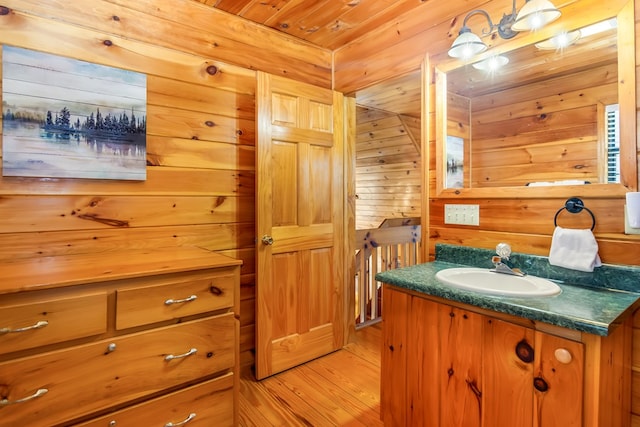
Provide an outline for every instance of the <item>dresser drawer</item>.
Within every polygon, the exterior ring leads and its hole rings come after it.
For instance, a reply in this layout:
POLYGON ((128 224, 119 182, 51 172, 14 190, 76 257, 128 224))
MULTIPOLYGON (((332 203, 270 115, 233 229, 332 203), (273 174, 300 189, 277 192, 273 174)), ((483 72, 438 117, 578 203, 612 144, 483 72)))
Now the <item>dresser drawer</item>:
POLYGON ((156 329, 146 332, 132 334, 35 356, 18 359, 0 364, 0 398, 12 402, 26 400, 0 407, 0 427, 15 426, 48 427, 139 398, 206 376, 232 369, 235 363, 236 320, 231 312, 223 315, 156 329), (38 390, 47 390, 37 397, 29 398, 36 395, 38 390))
POLYGON ((7 304, 0 303, 0 355, 12 352, 89 336, 104 333, 107 329, 107 292, 102 292, 75 296, 41 299, 34 299, 25 303, 7 304))
POLYGON ((187 427, 222 427, 234 425, 234 409, 233 392, 234 378, 232 372, 223 376, 147 402, 77 425, 75 427, 119 427, 164 426, 170 423, 187 427))
POLYGON ((116 329, 120 330, 141 325, 233 307, 234 303, 237 276, 233 270, 225 270, 224 273, 194 276, 188 280, 174 281, 167 281, 117 290, 116 317, 116 329))

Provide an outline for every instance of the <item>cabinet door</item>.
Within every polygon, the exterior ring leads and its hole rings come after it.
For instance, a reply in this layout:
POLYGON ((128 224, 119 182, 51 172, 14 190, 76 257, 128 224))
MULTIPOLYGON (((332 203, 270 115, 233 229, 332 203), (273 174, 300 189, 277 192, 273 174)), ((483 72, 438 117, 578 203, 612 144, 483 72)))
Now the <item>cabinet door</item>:
POLYGON ((483 316, 463 309, 443 305, 439 305, 439 329, 441 358, 438 365, 440 389, 440 407, 441 427, 453 426, 458 427, 480 427, 482 412, 482 343, 483 316))
POLYGON ((583 379, 584 357, 584 344, 537 331, 535 331, 535 339, 536 357, 534 371, 534 426, 548 426, 577 427, 582 426, 583 379))
POLYGON ((532 384, 534 365, 534 330, 495 319, 487 318, 484 325, 484 346, 483 355, 484 377, 483 399, 485 404, 483 412, 484 426, 506 426, 531 427, 533 419, 533 391, 532 384))
POLYGON ((440 426, 440 402, 438 377, 440 361, 440 351, 438 329, 438 308, 439 304, 419 297, 412 297, 408 326, 408 338, 411 344, 406 348, 407 356, 407 421, 406 425, 414 427, 440 426))
POLYGON ((406 366, 407 362, 407 339, 409 311, 411 298, 407 293, 395 291, 384 285, 383 290, 384 311, 382 318, 383 341, 382 345, 381 362, 381 416, 386 426, 406 426, 406 416, 408 404, 406 396, 407 378, 406 366))

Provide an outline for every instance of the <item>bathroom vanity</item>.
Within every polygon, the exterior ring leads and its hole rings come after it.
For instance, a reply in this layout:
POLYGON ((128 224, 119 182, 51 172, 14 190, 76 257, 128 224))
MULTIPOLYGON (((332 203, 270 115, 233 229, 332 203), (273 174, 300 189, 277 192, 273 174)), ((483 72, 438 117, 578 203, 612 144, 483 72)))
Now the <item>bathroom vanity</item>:
MULTIPOLYGON (((640 294, 629 290, 606 287, 597 280, 586 287, 568 284, 568 277, 574 276, 583 281, 595 273, 572 274, 566 269, 559 285, 563 289, 559 295, 537 297, 497 296, 453 288, 438 281, 435 276, 438 271, 463 265, 442 260, 436 251, 436 261, 411 267, 379 273, 376 279, 383 282, 383 335, 381 388, 381 413, 386 426, 545 426, 613 427, 630 425, 632 326, 632 313, 638 306, 640 294)), ((638 283, 638 268, 620 271, 612 268, 604 275, 626 287, 628 283, 638 283)), ((477 267, 486 256, 463 256, 477 267)), ((532 268, 545 263, 542 257, 524 262, 532 268)))

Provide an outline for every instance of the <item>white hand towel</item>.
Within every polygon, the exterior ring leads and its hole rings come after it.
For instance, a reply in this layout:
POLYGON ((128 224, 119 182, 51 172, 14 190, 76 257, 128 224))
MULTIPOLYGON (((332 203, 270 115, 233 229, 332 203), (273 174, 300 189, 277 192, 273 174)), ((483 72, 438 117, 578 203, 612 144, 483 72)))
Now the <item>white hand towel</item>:
POLYGON ((552 265, 585 272, 592 272, 594 268, 602 265, 598 252, 598 244, 591 230, 589 229, 566 229, 557 226, 554 232, 551 245, 549 257, 549 263, 552 265))

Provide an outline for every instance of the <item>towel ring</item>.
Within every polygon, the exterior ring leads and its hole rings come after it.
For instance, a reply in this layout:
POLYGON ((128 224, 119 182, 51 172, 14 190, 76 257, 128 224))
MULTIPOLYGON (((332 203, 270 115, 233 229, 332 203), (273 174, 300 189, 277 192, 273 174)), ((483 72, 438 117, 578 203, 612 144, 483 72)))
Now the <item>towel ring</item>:
POLYGON ((591 230, 593 231, 595 227, 596 222, 595 217, 592 211, 584 206, 583 202, 580 198, 574 197, 569 199, 565 202, 565 206, 559 209, 556 213, 554 219, 554 226, 557 226, 557 219, 559 215, 562 211, 566 209, 569 213, 580 213, 583 209, 587 211, 590 215, 592 219, 592 223, 591 230))

